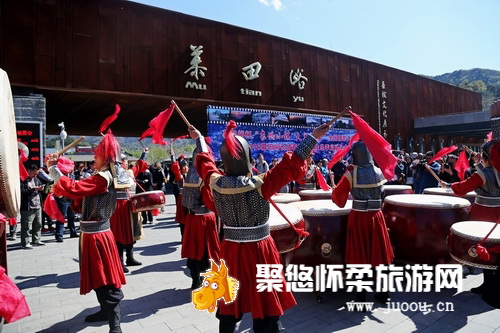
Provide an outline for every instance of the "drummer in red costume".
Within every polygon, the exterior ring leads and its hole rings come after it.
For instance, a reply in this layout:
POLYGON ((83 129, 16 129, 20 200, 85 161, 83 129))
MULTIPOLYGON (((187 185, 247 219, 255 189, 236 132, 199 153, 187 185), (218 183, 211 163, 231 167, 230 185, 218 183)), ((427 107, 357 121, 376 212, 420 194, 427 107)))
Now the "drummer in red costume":
MULTIPOLYGON (((54 194, 74 199, 75 208, 81 208, 80 235, 80 294, 86 294, 94 289, 101 307, 97 313, 85 317, 86 322, 108 321, 111 333, 122 332, 120 326, 120 311, 119 302, 124 297, 120 288, 125 282, 125 278, 116 247, 115 239, 110 229, 110 224, 109 220, 116 206, 116 191, 114 187, 114 178, 110 169, 120 156, 120 146, 109 130, 95 150, 95 161, 97 173, 86 179, 77 182, 63 175, 57 167, 57 154, 52 155, 46 162, 51 176, 55 179, 54 194)), ((118 164, 115 167, 118 175, 120 168, 118 164)))
POLYGON ((174 151, 171 146, 170 154, 172 163, 170 168, 175 177, 175 182, 174 186, 177 186, 179 190, 179 194, 177 198, 176 205, 176 212, 175 221, 179 223, 181 233, 182 238, 184 234, 184 232, 187 213, 187 209, 182 204, 182 198, 184 179, 187 174, 188 170, 188 166, 186 160, 180 157, 178 161, 175 161, 174 151))
MULTIPOLYGON (((466 188, 474 189, 476 185, 476 201, 471 210, 470 220, 481 220, 493 222, 497 222, 500 217, 500 181, 498 173, 500 169, 500 99, 490 105, 490 110, 492 133, 492 141, 486 143, 483 147, 482 160, 485 168, 477 171, 474 175, 462 182, 453 184, 451 186, 455 193, 460 195, 467 192, 466 188), (493 206, 497 207, 483 207, 483 205, 493 206), (482 196, 480 197, 478 203, 478 196, 482 196)), ((482 299, 492 307, 500 308, 500 265, 495 272, 483 270, 484 276, 484 282, 481 286, 471 289, 472 292, 483 293, 482 299)))
POLYGON ((126 265, 129 266, 143 265, 133 257, 133 246, 135 242, 135 235, 134 230, 139 229, 137 225, 139 222, 138 216, 133 216, 132 208, 128 191, 135 185, 135 178, 137 174, 147 169, 148 165, 145 160, 149 149, 145 148, 140 158, 131 170, 134 178, 131 177, 128 172, 128 160, 126 156, 121 159, 122 163, 122 168, 125 172, 118 175, 118 183, 121 188, 117 190, 117 205, 115 210, 110 219, 110 226, 116 241, 116 242, 124 273, 130 272, 126 266, 123 258, 123 250, 126 250, 126 265))
POLYGON ((196 289, 200 287, 202 282, 200 274, 210 268, 210 263, 209 258, 219 262, 220 245, 215 212, 215 206, 212 193, 207 183, 202 182, 194 166, 197 154, 201 151, 198 147, 193 150, 193 165, 189 170, 184 180, 182 196, 182 205, 187 208, 188 212, 186 217, 184 235, 182 243, 181 257, 187 258, 187 266, 190 270, 192 279, 191 289, 196 289))
POLYGON ((224 238, 222 242, 221 256, 225 261, 230 275, 239 281, 238 295, 234 302, 227 304, 220 302, 217 317, 220 321, 219 332, 233 332, 237 322, 241 320, 243 314, 251 312, 253 320, 253 328, 255 332, 278 332, 278 320, 285 310, 297 304, 290 291, 257 292, 256 284, 257 264, 281 264, 276 244, 270 236, 269 221, 270 206, 268 199, 290 181, 302 178, 307 169, 305 160, 316 144, 318 139, 327 133, 330 128, 326 123, 316 128, 294 151, 286 153, 280 163, 267 172, 257 176, 252 176, 251 150, 246 140, 227 131, 225 140, 221 147, 221 154, 225 175, 219 171, 212 156, 208 151, 205 141, 198 130, 192 126, 189 129, 191 137, 196 140, 197 146, 201 151, 197 156, 196 168, 203 182, 210 185, 214 198, 217 213, 224 226, 224 238))
MULTIPOLYGON (((442 188, 451 188, 456 195, 463 196, 472 191, 476 192, 476 197, 475 202, 472 206, 469 216, 469 220, 478 221, 496 222, 500 217, 500 185, 498 175, 498 171, 491 166, 490 161, 490 152, 493 142, 489 141, 484 144, 482 148, 481 161, 481 166, 478 167, 476 172, 470 177, 460 182, 456 182, 451 184, 441 181, 442 188)), ((489 284, 493 282, 494 274, 493 270, 483 269, 484 283, 478 287, 472 288, 470 291, 477 294, 484 294, 488 289, 489 284)))
MULTIPOLYGON (((386 181, 380 169, 374 165, 372 156, 363 141, 358 141, 352 147, 353 165, 349 167, 332 193, 332 200, 338 207, 344 207, 350 192, 353 198, 352 210, 349 215, 346 240, 345 263, 350 264, 368 264, 374 267, 383 264, 387 265, 393 261, 394 255, 383 213, 381 209, 382 186, 386 181)), ((375 294, 376 299, 384 303, 388 301, 388 292, 375 294)), ((356 301, 363 302, 366 298, 366 291, 356 292, 356 301)))

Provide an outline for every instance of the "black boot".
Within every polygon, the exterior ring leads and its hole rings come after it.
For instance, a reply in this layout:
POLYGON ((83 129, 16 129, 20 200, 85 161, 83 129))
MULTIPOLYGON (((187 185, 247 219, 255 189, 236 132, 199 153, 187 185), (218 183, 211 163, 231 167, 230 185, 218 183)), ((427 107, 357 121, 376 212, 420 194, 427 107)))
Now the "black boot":
POLYGON ((227 315, 220 315, 219 312, 219 308, 216 313, 216 316, 219 320, 219 333, 233 333, 235 329, 236 325, 241 319, 241 317, 237 318, 233 316, 227 315))
POLYGON ((90 323, 94 322, 107 321, 108 319, 106 311, 105 311, 102 309, 97 312, 93 314, 89 315, 85 317, 85 322, 90 322, 90 323))
POLYGON ((375 299, 380 302, 384 304, 386 304, 389 300, 390 297, 388 292, 378 292, 380 293, 375 293, 375 299))
POLYGON ((126 255, 127 258, 126 261, 127 266, 137 266, 142 265, 142 263, 136 260, 133 256, 133 244, 127 244, 129 245, 125 245, 126 255))
POLYGON ((365 302, 366 300, 367 293, 364 289, 363 291, 357 292, 356 293, 355 299, 354 302, 365 302))
POLYGON ((116 243, 120 259, 124 273, 128 273, 129 271, 127 267, 125 265, 123 255, 124 245, 120 243, 116 243))
POLYGON ((483 277, 484 281, 483 282, 480 286, 473 288, 470 289, 470 292, 481 295, 484 294, 490 284, 493 283, 495 272, 492 270, 483 269, 483 277))
POLYGON ((109 333, 121 333, 122 331, 120 326, 120 322, 121 316, 119 303, 123 298, 123 294, 121 289, 117 289, 111 286, 104 286, 96 289, 96 293, 101 304, 106 313, 106 318, 108 321, 110 329, 109 333))

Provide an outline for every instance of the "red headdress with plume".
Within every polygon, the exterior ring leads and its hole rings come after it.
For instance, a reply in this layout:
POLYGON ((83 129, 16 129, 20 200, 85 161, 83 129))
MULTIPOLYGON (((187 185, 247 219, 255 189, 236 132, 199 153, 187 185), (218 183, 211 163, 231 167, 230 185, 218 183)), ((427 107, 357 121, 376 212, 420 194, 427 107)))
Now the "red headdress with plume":
POLYGON ((236 121, 235 123, 232 119, 227 125, 227 126, 223 134, 226 142, 227 149, 229 153, 233 158, 237 159, 241 159, 240 155, 239 157, 239 152, 241 152, 241 147, 239 143, 237 141, 235 135, 231 131, 237 127, 236 121))
POLYGON ((120 153, 120 146, 118 142, 112 133, 112 132, 109 128, 107 132, 104 136, 102 140, 95 150, 95 157, 103 159, 106 163, 120 161, 121 154, 120 153))
MULTIPOLYGON (((95 150, 94 154, 96 159, 100 158, 107 163, 120 161, 121 157, 121 151, 120 146, 118 142, 112 133, 111 129, 108 129, 102 140, 95 150)), ((104 120, 99 129, 99 133, 103 134, 106 129, 116 120, 120 111, 120 107, 117 103, 115 107, 115 112, 104 120)))

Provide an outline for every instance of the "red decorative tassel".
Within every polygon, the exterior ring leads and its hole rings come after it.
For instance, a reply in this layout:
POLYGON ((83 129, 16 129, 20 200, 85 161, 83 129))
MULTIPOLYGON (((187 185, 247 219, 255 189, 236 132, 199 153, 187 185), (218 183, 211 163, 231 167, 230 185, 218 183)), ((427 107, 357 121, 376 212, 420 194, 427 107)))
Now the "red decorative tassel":
POLYGON ((481 245, 479 244, 476 245, 476 250, 479 258, 484 261, 489 261, 490 259, 490 255, 487 249, 481 245))
POLYGON ((457 146, 453 145, 454 146, 446 147, 443 148, 427 163, 430 164, 435 161, 436 161, 446 155, 453 152, 453 151, 457 150, 457 146))
POLYGON ((224 136, 226 143, 227 149, 229 153, 233 158, 237 159, 241 159, 239 155, 239 151, 241 151, 241 148, 234 135, 231 130, 236 129, 237 125, 232 119, 227 125, 227 126, 224 132, 224 136))
POLYGON ((353 123, 362 141, 364 142, 384 176, 388 180, 392 180, 395 174, 394 170, 397 163, 397 158, 393 155, 391 146, 381 135, 369 126, 363 119, 353 112, 349 111, 353 120, 353 123))
POLYGON ((115 112, 110 116, 105 119, 101 125, 99 129, 99 133, 103 134, 106 130, 117 118, 120 111, 121 110, 119 105, 117 103, 115 107, 115 112))
POLYGON ((27 161, 28 159, 23 149, 19 149, 19 168, 20 178, 23 182, 27 177, 28 179, 29 175, 23 163, 27 161))
POLYGON ((59 209, 56 201, 55 200, 54 195, 51 191, 51 194, 50 192, 45 200, 43 209, 52 220, 55 220, 65 224, 65 217, 64 217, 59 209))
POLYGON ((71 160, 63 156, 58 157, 57 166, 62 173, 66 175, 74 171, 74 165, 75 165, 74 161, 71 160))
POLYGON ((351 148, 354 142, 357 142, 359 139, 359 134, 355 133, 351 138, 347 146, 342 149, 341 149, 334 154, 331 159, 328 165, 328 170, 331 170, 333 166, 345 156, 351 148))
POLYGON ((163 139, 163 134, 165 127, 171 116, 175 108, 175 104, 173 104, 168 108, 161 112, 153 119, 149 123, 149 127, 141 136, 139 140, 141 140, 147 137, 151 136, 153 144, 168 145, 163 139))

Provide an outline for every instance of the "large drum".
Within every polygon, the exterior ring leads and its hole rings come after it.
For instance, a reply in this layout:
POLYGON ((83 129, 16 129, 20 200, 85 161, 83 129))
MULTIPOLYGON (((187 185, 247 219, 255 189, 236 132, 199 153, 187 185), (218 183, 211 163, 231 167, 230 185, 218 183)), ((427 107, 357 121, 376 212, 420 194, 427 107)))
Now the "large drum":
POLYGON ((132 205, 132 211, 135 213, 139 212, 148 211, 161 208, 166 204, 166 199, 163 191, 158 190, 156 191, 150 191, 144 192, 130 196, 130 200, 132 205))
POLYGON ((348 200, 344 208, 340 208, 336 205, 331 200, 312 200, 296 202, 289 204, 300 209, 304 218, 306 229, 310 234, 300 247, 291 254, 290 263, 295 264, 317 265, 322 264, 344 264, 344 259, 348 216, 351 210, 352 205, 352 201, 348 200))
POLYGON ((448 263, 452 261, 449 255, 446 240, 450 228, 455 222, 467 220, 470 202, 465 199, 456 197, 436 195, 408 194, 390 195, 385 198, 382 208, 395 253, 395 260, 404 263, 433 264, 448 263))
MULTIPOLYGON (((466 265, 486 269, 496 269, 500 263, 500 254, 491 251, 488 251, 490 255, 490 260, 486 261, 479 258, 475 246, 485 237, 495 224, 491 222, 477 221, 464 221, 462 222, 457 222, 451 226, 448 241, 448 246, 451 257, 460 263, 466 265)), ((483 245, 487 250, 497 246, 496 252, 500 249, 500 226, 497 226, 493 232, 490 235, 483 245)))
POLYGON ((412 194, 414 193, 412 187, 408 185, 383 185, 382 188, 382 199, 383 199, 388 196, 398 194, 412 194))
MULTIPOLYGON (((276 244, 280 254, 286 253, 294 250, 298 240, 298 234, 278 211, 271 205, 269 221, 270 225, 270 232, 276 244)), ((276 204, 294 226, 299 229, 304 229, 305 225, 301 211, 297 208, 286 204, 276 204)))
POLYGON ((285 203, 283 204, 294 202, 302 200, 301 199, 299 195, 295 193, 278 193, 274 195, 270 198, 276 203, 285 203))
POLYGON ((301 200, 305 201, 310 200, 331 200, 332 192, 332 190, 325 191, 320 189, 316 190, 303 190, 299 191, 298 195, 300 196, 301 200))
MULTIPOLYGON (((449 189, 445 189, 441 187, 431 187, 433 188, 428 188, 424 189, 423 194, 424 194, 444 195, 449 196, 458 196, 454 194, 453 190, 449 189)), ((466 195, 462 197, 466 199, 472 204, 475 202, 476 194, 475 192, 471 191, 466 194, 466 195)))

